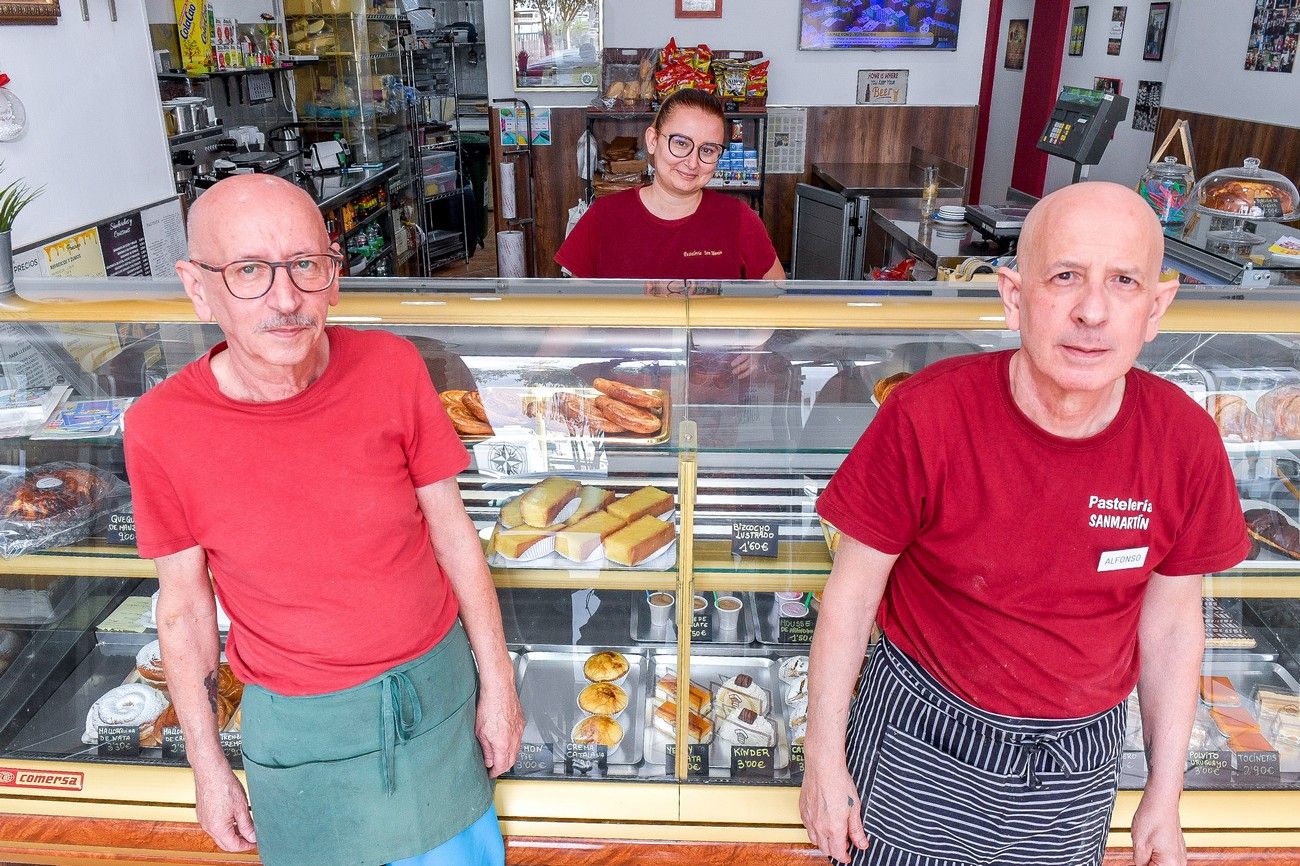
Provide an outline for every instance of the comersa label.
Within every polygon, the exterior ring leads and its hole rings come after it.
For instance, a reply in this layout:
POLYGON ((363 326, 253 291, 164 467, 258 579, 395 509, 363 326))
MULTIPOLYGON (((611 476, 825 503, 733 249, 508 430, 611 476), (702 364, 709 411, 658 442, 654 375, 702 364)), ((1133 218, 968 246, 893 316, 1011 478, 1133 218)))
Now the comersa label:
POLYGON ((84 787, 84 772, 57 772, 0 767, 0 787, 29 788, 52 790, 81 791, 84 787))

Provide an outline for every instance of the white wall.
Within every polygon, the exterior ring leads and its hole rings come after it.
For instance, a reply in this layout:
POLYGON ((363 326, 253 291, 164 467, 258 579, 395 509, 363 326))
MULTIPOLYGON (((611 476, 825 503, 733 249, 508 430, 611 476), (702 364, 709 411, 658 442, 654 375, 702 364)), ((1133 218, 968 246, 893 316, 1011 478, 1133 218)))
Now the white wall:
POLYGON ((110 22, 107 2, 89 0, 90 22, 82 22, 78 2, 62 2, 62 16, 55 26, 6 26, 0 33, 0 61, 12 80, 8 87, 24 101, 28 124, 25 134, 15 141, 0 144, 0 157, 6 165, 0 184, 21 176, 34 184, 44 184, 47 191, 21 214, 15 224, 13 241, 16 248, 175 195, 143 0, 117 0, 118 22, 110 22))
POLYGON ((1244 64, 1255 4, 1254 0, 1183 0, 1173 60, 1164 96, 1164 105, 1195 112, 1288 126, 1300 126, 1300 71, 1288 73, 1245 71, 1244 64))
MULTIPOLYGON (((970 105, 978 102, 989 0, 963 0, 957 51, 798 51, 799 17, 797 0, 725 0, 722 19, 675 19, 673 0, 604 0, 603 46, 621 48, 663 46, 674 35, 682 46, 705 43, 713 48, 733 50, 761 50, 772 60, 769 103, 777 105, 855 105, 858 69, 910 69, 908 105, 970 105)), ((511 44, 509 3, 505 0, 486 0, 485 19, 490 97, 507 98, 516 94, 513 88, 514 51, 511 44)), ((524 91, 517 94, 534 105, 583 106, 596 96, 595 92, 524 91)))
MULTIPOLYGON (((1004 65, 1008 33, 1008 22, 1013 19, 1031 19, 1035 0, 1004 0, 991 101, 980 197, 986 203, 1003 201, 1012 176, 1025 79, 1029 72, 1027 42, 1025 68, 1018 70, 1006 69, 1004 65)), ((1029 31, 1029 41, 1034 39, 1032 22, 1029 31)))
MULTIPOLYGON (((1092 3, 1083 56, 1068 57, 1068 31, 1062 62, 1060 85, 1092 88, 1096 76, 1122 79, 1121 92, 1130 102, 1126 118, 1118 127, 1101 163, 1090 168, 1089 179, 1111 181, 1130 186, 1135 184, 1148 165, 1155 133, 1135 131, 1132 124, 1139 80, 1168 82, 1170 78, 1175 57, 1185 51, 1180 35, 1185 19, 1218 19, 1218 13, 1210 14, 1207 8, 1212 0, 1172 0, 1163 61, 1146 61, 1142 59, 1149 3, 1144 0, 1127 0, 1127 18, 1120 56, 1107 55, 1108 35, 1113 5, 1125 5, 1117 2, 1092 3)), ((1055 157, 1049 157, 1044 194, 1071 184, 1074 163, 1055 157)), ((1170 84, 1166 84, 1163 102, 1168 104, 1170 84)), ((1243 34, 1241 51, 1244 57, 1245 38, 1243 34)), ((1213 0, 1216 11, 1222 0, 1213 0)))

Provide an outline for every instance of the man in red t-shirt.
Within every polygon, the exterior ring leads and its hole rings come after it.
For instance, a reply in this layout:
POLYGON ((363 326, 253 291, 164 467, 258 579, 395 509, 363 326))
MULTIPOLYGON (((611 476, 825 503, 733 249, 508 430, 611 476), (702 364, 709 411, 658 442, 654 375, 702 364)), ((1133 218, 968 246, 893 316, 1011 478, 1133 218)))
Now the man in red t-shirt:
POLYGON ((812 841, 832 858, 862 866, 937 866, 987 862, 1077 866, 1101 863, 1117 780, 1126 697, 1137 684, 1149 765, 1147 786, 1131 827, 1137 865, 1186 863, 1178 809, 1203 649, 1201 575, 1230 568, 1249 551, 1231 469, 1212 418, 1177 388, 1132 366, 1145 342, 1151 341, 1179 283, 1160 279, 1164 243, 1157 220, 1137 194, 1113 184, 1088 183, 1054 193, 1033 208, 1021 236, 1018 271, 1002 270, 999 284, 1009 328, 1021 331, 1020 350, 950 359, 931 365, 896 387, 818 501, 819 513, 844 533, 826 589, 810 661, 810 702, 801 811, 812 841), (883 633, 852 708, 850 699, 874 617, 883 633))
POLYGON ((160 585, 158 616, 163 665, 195 775, 198 821, 225 851, 259 850, 264 864, 418 863, 503 864, 505 854, 491 803, 491 781, 515 762, 523 724, 494 587, 455 479, 470 459, 447 418, 416 347, 395 335, 324 326, 328 309, 338 301, 339 256, 310 197, 292 184, 263 174, 226 179, 203 195, 189 213, 190 260, 176 264, 199 319, 219 324, 226 340, 142 397, 128 412, 126 442, 140 555, 155 559, 160 585), (224 652, 244 687, 241 706, 243 750, 252 806, 223 755, 218 733, 230 709, 222 704, 214 589, 232 622, 224 652))

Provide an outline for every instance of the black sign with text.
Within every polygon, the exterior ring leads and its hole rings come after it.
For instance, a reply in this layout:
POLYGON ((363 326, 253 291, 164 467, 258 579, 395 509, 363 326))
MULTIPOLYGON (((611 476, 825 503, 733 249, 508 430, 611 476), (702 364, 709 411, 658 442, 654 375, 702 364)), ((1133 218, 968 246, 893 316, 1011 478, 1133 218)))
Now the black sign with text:
POLYGON ((99 725, 98 730, 98 741, 97 754, 102 757, 138 757, 140 752, 139 727, 134 725, 99 725))
MULTIPOLYGON (((707 777, 709 773, 709 767, 708 756, 709 746, 704 744, 689 744, 687 760, 687 778, 698 778, 707 777)), ((676 776, 676 744, 667 744, 666 749, 665 770, 667 776, 676 776)))
POLYGON ((174 726, 168 726, 163 729, 162 736, 162 751, 164 759, 183 761, 187 760, 186 747, 184 738, 181 728, 174 726))
POLYGON ((692 642, 712 640, 712 627, 711 618, 708 613, 695 613, 692 618, 691 631, 691 638, 692 642))
POLYGON ((528 742, 521 742, 519 756, 511 771, 517 775, 549 775, 553 773, 554 759, 554 748, 552 744, 528 742))
POLYGON ((801 779, 804 773, 805 763, 804 748, 803 744, 792 744, 790 747, 790 761, 789 768, 792 777, 796 780, 801 779))
POLYGON ((736 556, 753 556, 775 558, 778 554, 778 523, 772 520, 732 520, 731 539, 732 554, 736 556))
POLYGON ((733 746, 731 752, 731 774, 733 778, 773 779, 775 770, 775 752, 774 747, 744 746, 733 746))
POLYGON ((242 734, 238 731, 222 731, 220 735, 220 741, 223 752, 234 768, 242 768, 242 734))
POLYGON ((1236 786, 1250 788, 1274 786, 1278 781, 1280 769, 1278 752, 1274 751, 1262 751, 1246 752, 1234 752, 1234 777, 1236 786))
POLYGON ((1188 754, 1188 761, 1185 776, 1185 783, 1190 786, 1203 786, 1213 788, 1227 787, 1232 774, 1232 753, 1225 750, 1191 750, 1188 754))
POLYGON ((778 642, 783 644, 806 645, 811 644, 814 631, 815 620, 810 617, 783 617, 778 618, 778 642))
POLYGON ((605 745, 593 744, 579 744, 570 742, 565 744, 565 775, 599 776, 607 772, 608 762, 608 749, 605 745))
POLYGON ((134 547, 136 543, 136 530, 132 511, 113 512, 108 516, 105 531, 105 539, 108 544, 134 547))

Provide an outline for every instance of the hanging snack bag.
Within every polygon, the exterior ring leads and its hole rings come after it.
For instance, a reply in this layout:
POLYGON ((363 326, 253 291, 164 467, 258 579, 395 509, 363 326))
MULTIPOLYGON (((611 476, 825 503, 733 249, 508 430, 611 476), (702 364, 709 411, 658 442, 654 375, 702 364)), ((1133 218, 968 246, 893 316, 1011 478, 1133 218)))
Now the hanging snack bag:
POLYGON ((746 62, 726 59, 715 59, 712 63, 712 72, 717 88, 717 95, 724 100, 745 100, 749 78, 750 66, 746 62))
POLYGON ((768 91, 768 72, 770 64, 770 60, 763 60, 752 63, 749 68, 747 85, 745 92, 747 97, 758 98, 766 98, 768 91))

